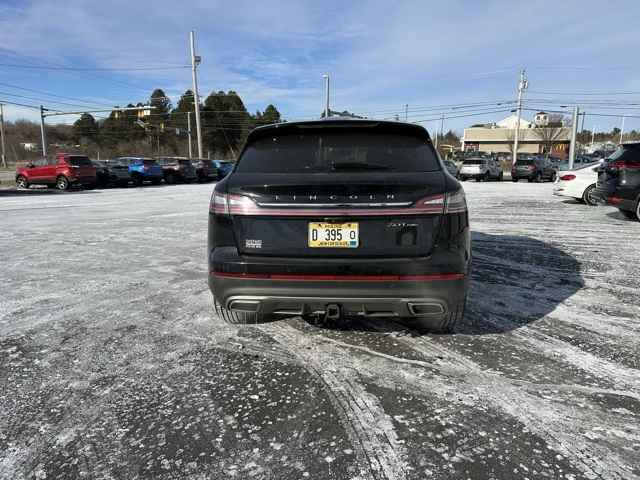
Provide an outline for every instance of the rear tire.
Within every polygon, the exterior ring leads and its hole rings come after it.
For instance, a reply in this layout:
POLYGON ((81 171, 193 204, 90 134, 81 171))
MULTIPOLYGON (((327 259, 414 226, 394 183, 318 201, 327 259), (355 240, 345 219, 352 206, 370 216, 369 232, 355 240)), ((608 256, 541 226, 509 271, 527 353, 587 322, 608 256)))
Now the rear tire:
POLYGON ((520 180, 518 178, 512 178, 512 182, 516 183, 520 180))
POLYGON ((619 209, 619 210, 626 218, 634 220, 638 218, 637 217, 636 212, 632 211, 619 209))
POLYGON ((161 179, 155 178, 152 181, 152 185, 159 185, 161 183, 161 179))
POLYGON ((56 182, 56 189, 63 191, 67 190, 68 189, 70 185, 68 180, 65 176, 61 175, 57 177, 56 182))
POLYGON ((557 174, 558 173, 554 172, 551 177, 550 180, 554 184, 557 179, 557 174))
POLYGON ((538 173, 535 178, 535 182, 537 183, 541 183, 543 182, 543 178, 541 173, 538 173))
POLYGON ((588 187, 585 190, 582 197, 582 201, 587 205, 591 206, 595 206, 598 204, 597 203, 593 197, 593 193, 595 190, 596 186, 597 185, 593 184, 588 187))
POLYGON ((19 189, 28 189, 30 185, 27 179, 22 175, 21 175, 16 178, 16 187, 19 189))
POLYGON ((132 179, 135 186, 140 187, 143 185, 143 177, 140 175, 135 175, 132 179))
POLYGON ((499 181, 503 181, 504 174, 505 173, 501 171, 499 175, 497 180, 499 181))
POLYGON ((176 180, 175 177, 176 176, 172 173, 167 173, 165 176, 165 183, 170 184, 174 184, 176 180))

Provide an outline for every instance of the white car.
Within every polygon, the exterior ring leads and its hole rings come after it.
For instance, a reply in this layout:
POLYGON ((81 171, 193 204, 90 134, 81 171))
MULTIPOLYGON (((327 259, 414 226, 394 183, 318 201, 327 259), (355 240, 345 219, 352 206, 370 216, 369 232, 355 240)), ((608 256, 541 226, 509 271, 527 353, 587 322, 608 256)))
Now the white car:
POLYGON ((599 163, 585 166, 574 170, 560 171, 557 176, 554 187, 553 194, 559 196, 569 197, 577 199, 591 206, 597 205, 596 199, 592 196, 596 186, 598 175, 597 170, 600 165, 599 163))

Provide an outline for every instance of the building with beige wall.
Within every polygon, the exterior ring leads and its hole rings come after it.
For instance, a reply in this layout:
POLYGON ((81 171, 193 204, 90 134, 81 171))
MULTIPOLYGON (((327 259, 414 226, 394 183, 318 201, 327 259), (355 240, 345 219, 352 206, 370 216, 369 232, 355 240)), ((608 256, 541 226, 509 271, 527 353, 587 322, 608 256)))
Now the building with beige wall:
MULTIPOLYGON (((560 124, 553 125, 549 123, 548 118, 544 112, 539 112, 536 116, 534 123, 521 118, 520 124, 518 153, 526 153, 533 154, 550 153, 564 158, 568 156, 571 132, 571 128, 560 124)), ((471 127, 464 130, 462 141, 463 150, 473 150, 497 153, 511 153, 515 136, 515 128, 517 121, 516 114, 495 123, 471 127)))

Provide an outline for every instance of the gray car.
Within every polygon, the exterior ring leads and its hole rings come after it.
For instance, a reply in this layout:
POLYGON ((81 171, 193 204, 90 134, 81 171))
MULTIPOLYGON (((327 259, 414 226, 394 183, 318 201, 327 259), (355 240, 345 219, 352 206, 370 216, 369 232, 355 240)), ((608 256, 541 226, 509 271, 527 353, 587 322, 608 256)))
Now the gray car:
POLYGON ((495 158, 489 155, 484 154, 480 154, 465 158, 459 173, 460 180, 474 179, 477 181, 502 180, 503 176, 502 168, 495 158))

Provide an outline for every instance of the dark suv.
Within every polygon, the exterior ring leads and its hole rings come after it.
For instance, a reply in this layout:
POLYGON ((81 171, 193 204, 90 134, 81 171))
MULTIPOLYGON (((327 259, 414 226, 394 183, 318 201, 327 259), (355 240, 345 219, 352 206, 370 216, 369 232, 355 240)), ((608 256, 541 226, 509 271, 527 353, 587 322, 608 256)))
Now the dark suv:
POLYGON ((518 155, 516 164, 512 166, 511 176, 514 183, 521 179, 526 179, 530 182, 541 182, 545 180, 555 182, 557 175, 557 168, 549 158, 545 158, 538 156, 524 156, 518 155))
POLYGON ((640 142, 622 144, 619 149, 606 159, 605 163, 599 168, 597 185, 594 195, 601 203, 605 203, 615 206, 626 216, 631 219, 640 220, 640 142))
POLYGON ((273 315, 325 316, 326 320, 358 316, 404 318, 416 327, 449 332, 463 316, 469 279, 470 239, 466 199, 461 185, 444 170, 425 128, 414 124, 363 120, 325 120, 264 126, 251 131, 234 170, 215 186, 210 205, 208 242, 209 284, 217 305, 229 321, 252 322, 273 315))
POLYGON ((196 169, 191 160, 185 158, 175 157, 163 157, 161 158, 157 158, 157 163, 162 167, 163 177, 167 184, 172 184, 178 182, 189 183, 197 179, 196 169))

